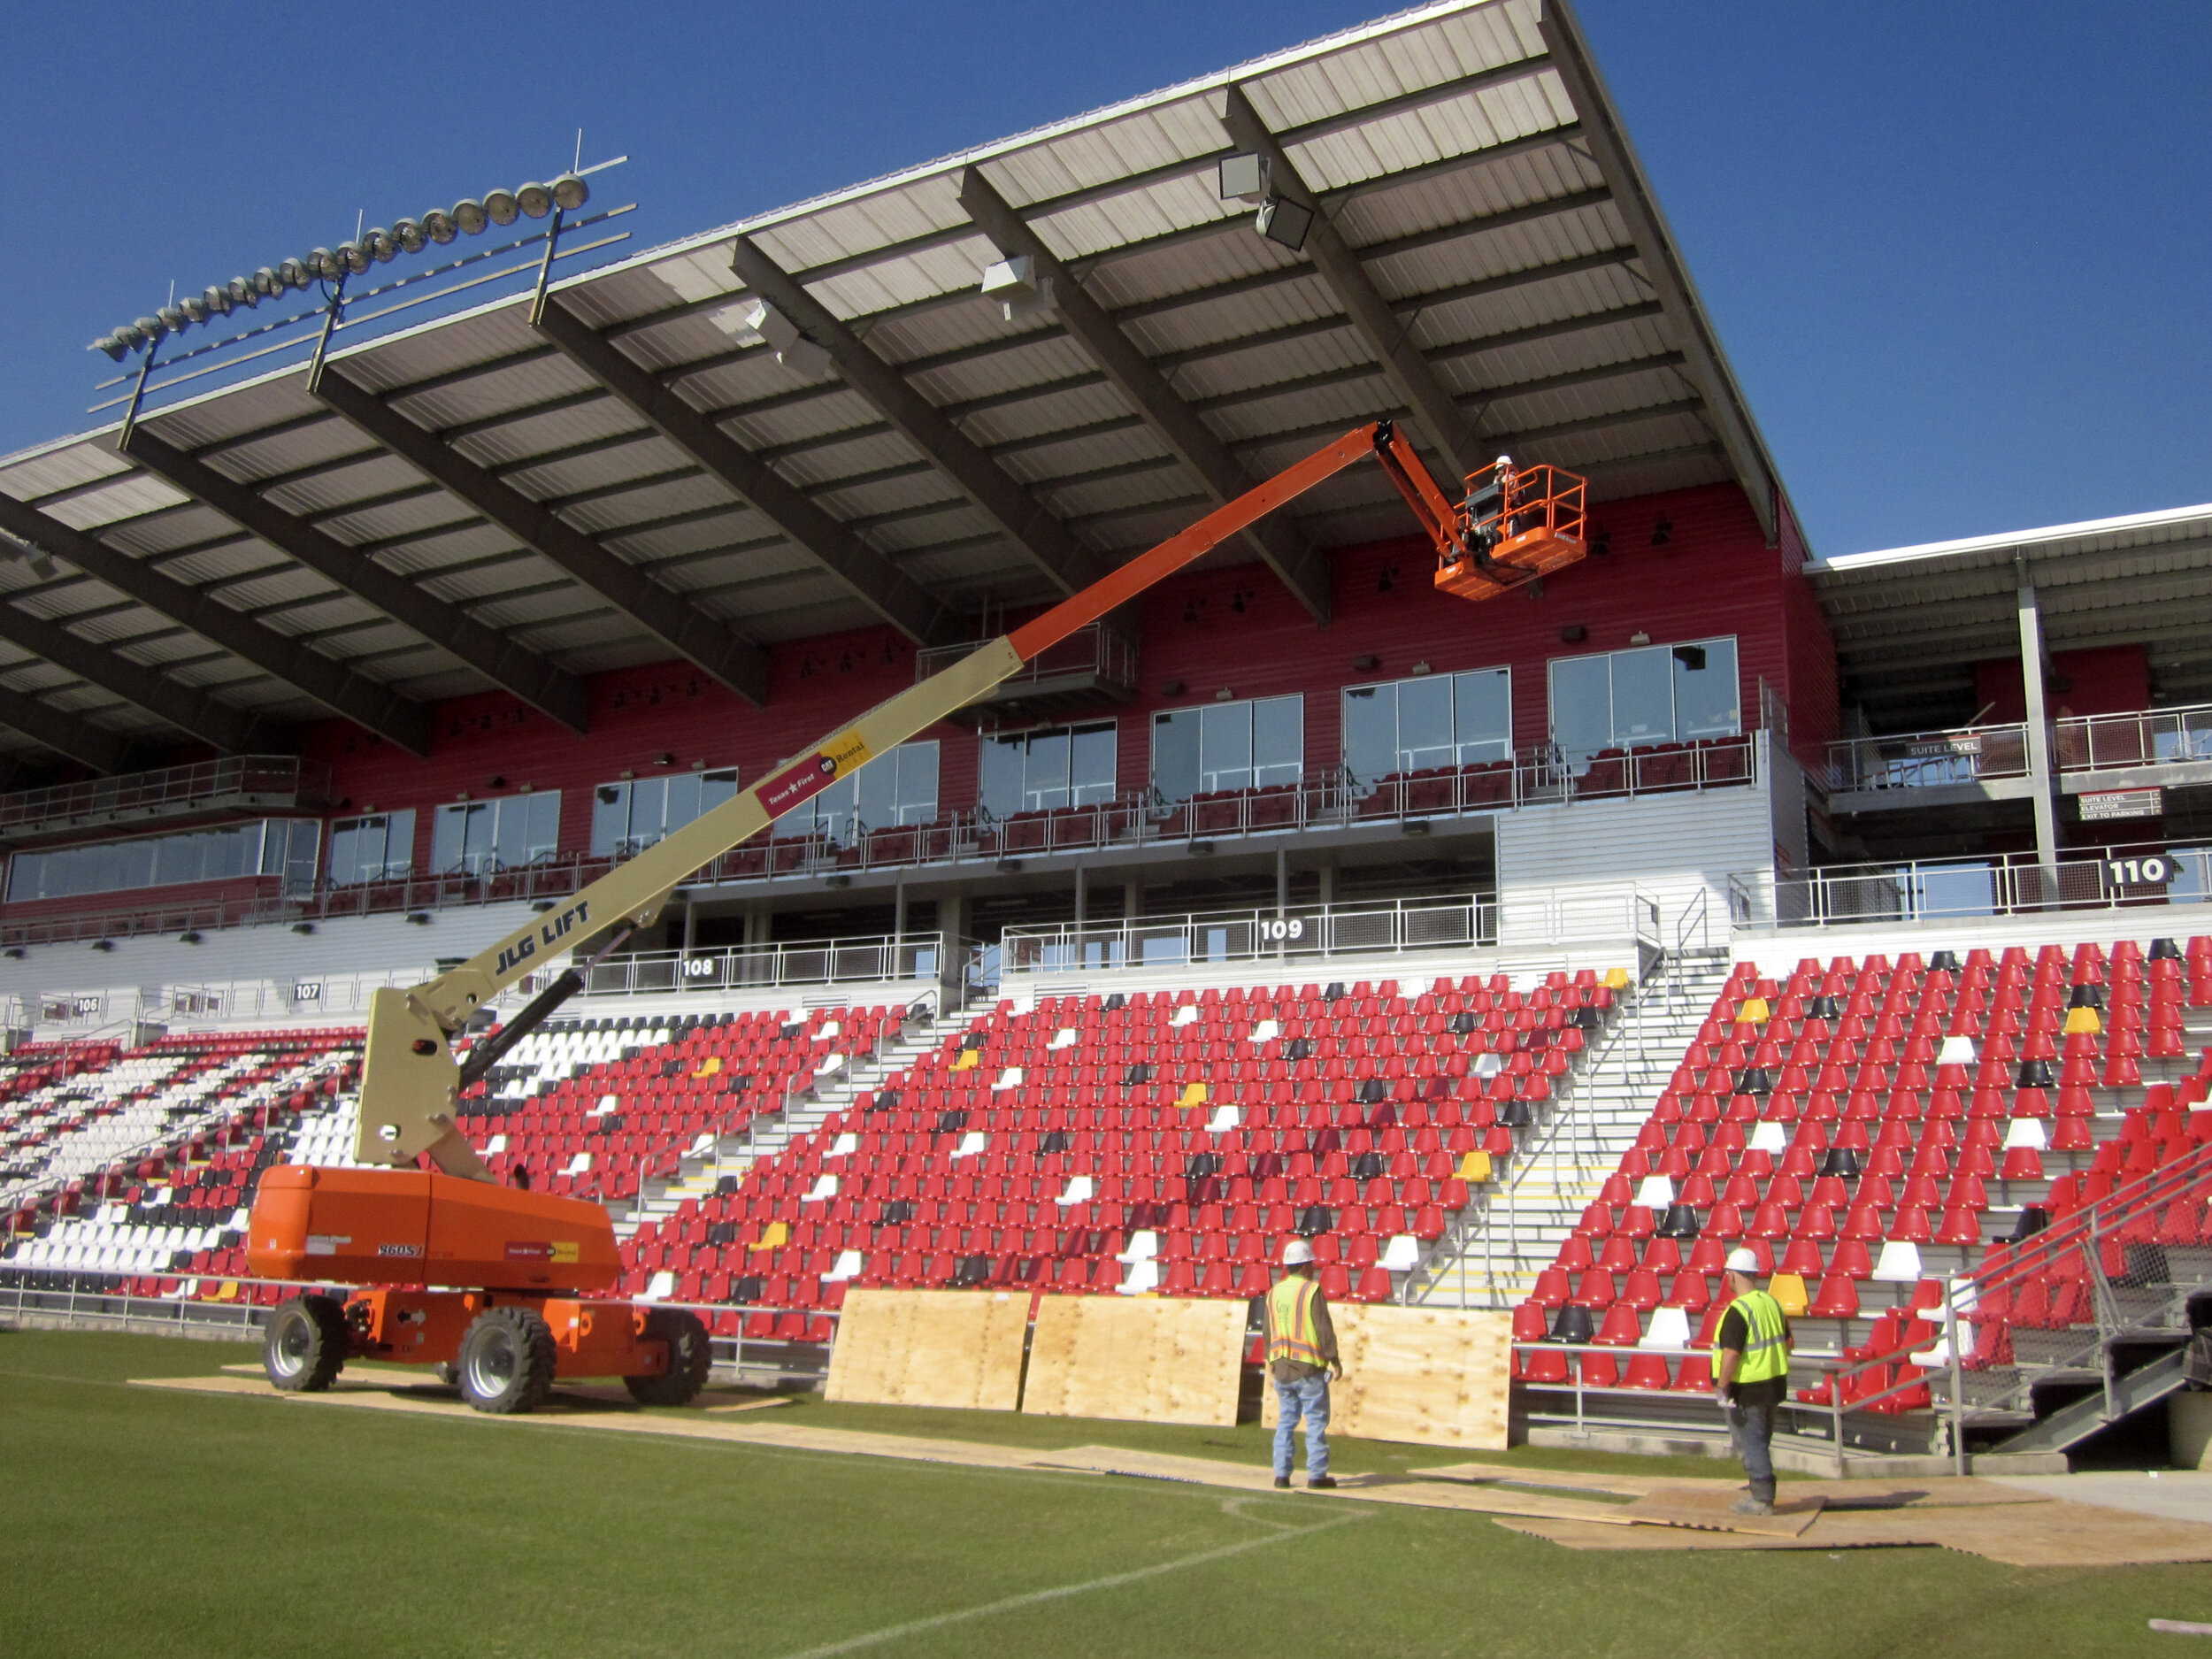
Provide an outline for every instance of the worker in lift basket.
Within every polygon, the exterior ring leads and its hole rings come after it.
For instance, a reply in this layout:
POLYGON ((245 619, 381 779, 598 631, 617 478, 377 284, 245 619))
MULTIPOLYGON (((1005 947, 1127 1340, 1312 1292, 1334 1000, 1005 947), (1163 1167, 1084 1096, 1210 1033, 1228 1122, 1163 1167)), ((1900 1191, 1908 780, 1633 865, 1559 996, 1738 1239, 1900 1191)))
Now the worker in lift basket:
POLYGON ((1763 1516, 1775 1514, 1776 1481, 1770 1451, 1776 1410, 1786 1397, 1792 1337, 1789 1323, 1775 1296, 1757 1286, 1758 1258, 1751 1248, 1738 1247, 1725 1259, 1726 1279, 1734 1294, 1717 1331, 1712 1362, 1715 1392, 1726 1406, 1732 1435, 1749 1483, 1749 1495, 1733 1505, 1736 1513, 1763 1516))
POLYGON ((1313 1246, 1303 1238, 1289 1240, 1283 1252, 1284 1276, 1271 1290, 1266 1300, 1266 1356, 1279 1409, 1273 1449, 1274 1486, 1289 1488, 1296 1430, 1302 1417, 1306 1424, 1308 1484, 1310 1489, 1333 1489, 1337 1484, 1328 1474, 1329 1456, 1325 1436, 1330 1413, 1329 1383, 1343 1375, 1325 1297, 1315 1278, 1313 1246))

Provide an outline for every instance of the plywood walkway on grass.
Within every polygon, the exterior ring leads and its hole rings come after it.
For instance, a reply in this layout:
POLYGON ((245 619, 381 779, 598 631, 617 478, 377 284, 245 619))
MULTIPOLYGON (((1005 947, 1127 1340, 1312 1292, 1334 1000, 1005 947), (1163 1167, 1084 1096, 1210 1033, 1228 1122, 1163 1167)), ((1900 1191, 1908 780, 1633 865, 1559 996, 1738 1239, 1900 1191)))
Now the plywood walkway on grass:
MULTIPOLYGON (((2212 1525, 2076 1503, 1974 1479, 1892 1482, 1792 1481, 1784 1486, 1785 1514, 1770 1519, 1734 1516, 1729 1507, 1741 1490, 1740 1482, 1541 1469, 1507 1462, 1465 1461, 1405 1473, 1345 1476, 1334 1493, 1298 1493, 1297 1501, 1379 1503, 1490 1515, 1500 1525, 1578 1550, 1836 1549, 1876 1547, 1946 1547, 2015 1565, 2114 1565, 2212 1561, 2212 1525)), ((641 1412, 618 1388, 563 1386, 545 1409, 529 1418, 490 1418, 472 1409, 450 1390, 422 1383, 419 1372, 352 1366, 326 1394, 277 1394, 251 1366, 225 1374, 144 1379, 138 1386, 319 1408, 383 1410, 472 1423, 551 1421, 563 1426, 978 1468, 1045 1471, 1140 1479, 1257 1494, 1272 1492, 1271 1471, 1256 1464, 1094 1445, 1051 1449, 862 1432, 777 1419, 776 1399, 704 1394, 702 1407, 684 1411, 641 1412)))

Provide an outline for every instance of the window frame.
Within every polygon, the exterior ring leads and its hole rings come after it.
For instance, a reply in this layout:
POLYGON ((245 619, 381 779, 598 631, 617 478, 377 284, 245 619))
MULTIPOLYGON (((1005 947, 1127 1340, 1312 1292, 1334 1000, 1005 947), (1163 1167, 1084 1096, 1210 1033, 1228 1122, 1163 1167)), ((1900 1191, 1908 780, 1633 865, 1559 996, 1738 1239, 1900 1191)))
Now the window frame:
POLYGON ((1155 710, 1149 717, 1147 787, 1155 800, 1172 805, 1199 795, 1244 792, 1298 784, 1304 777, 1307 744, 1305 693, 1298 691, 1155 710), (1180 718, 1195 717, 1197 753, 1191 773, 1195 786, 1186 795, 1175 795, 1162 787, 1161 733, 1180 718), (1260 709, 1295 704, 1296 749, 1293 760, 1260 759, 1260 709), (1208 766, 1208 726, 1233 712, 1242 715, 1243 737, 1242 764, 1208 766), (1240 783, 1225 783, 1222 780, 1241 773, 1246 780, 1240 783))
POLYGON ((1551 657, 1547 663, 1547 731, 1548 739, 1572 771, 1583 771, 1598 754, 1610 749, 1628 751, 1741 735, 1743 729, 1741 636, 1733 634, 1626 647, 1618 649, 1551 657), (1570 749, 1560 741, 1558 682, 1562 667, 1571 664, 1578 669, 1602 664, 1606 672, 1606 741, 1586 752, 1570 749), (1698 650, 1709 655, 1724 648, 1729 655, 1733 718, 1731 728, 1705 730, 1686 735, 1683 730, 1681 674, 1703 671, 1689 668, 1681 657, 1685 651, 1698 650), (1647 657, 1666 663, 1667 726, 1663 735, 1623 735, 1617 703, 1616 664, 1619 658, 1647 657))
POLYGON ((1057 722, 979 734, 977 808, 1000 821, 1025 813, 1108 804, 1119 794, 1119 719, 1112 717, 1096 719, 1057 722), (987 759, 995 745, 1002 749, 1021 743, 1021 784, 1018 803, 1010 812, 1002 810, 986 796, 987 775, 992 769, 987 759), (1066 740, 1066 759, 1059 784, 1041 777, 1033 779, 1029 762, 1035 744, 1040 740, 1066 740), (1104 778, 1076 782, 1076 763, 1083 738, 1109 737, 1112 747, 1104 778), (1057 795, 1064 798, 1049 803, 1041 797, 1057 795))
POLYGON ((479 879, 557 861, 560 852, 561 789, 512 794, 439 804, 433 820, 430 877, 458 876, 479 879), (525 856, 518 863, 502 857, 503 847, 509 842, 508 821, 518 806, 523 824, 518 835, 525 856), (480 851, 470 851, 469 817, 489 809, 490 817, 486 845, 480 851), (449 864, 441 847, 445 827, 457 815, 462 822, 461 839, 449 864), (530 821, 542 808, 551 815, 550 841, 540 845, 531 834, 530 821))
POLYGON ((1455 768, 1514 758, 1513 668, 1509 664, 1485 665, 1343 686, 1340 689, 1340 763, 1346 777, 1362 789, 1371 789, 1384 778, 1437 768, 1407 764, 1412 755, 1448 746, 1451 759, 1436 764, 1455 768), (1355 768, 1349 742, 1354 723, 1348 710, 1348 701, 1359 694, 1379 694, 1386 690, 1391 692, 1392 763, 1387 769, 1367 777, 1355 768), (1448 746, 1429 744, 1416 751, 1406 749, 1400 703, 1404 687, 1427 687, 1432 684, 1449 687, 1451 736, 1448 746), (1461 724, 1460 681, 1494 674, 1503 678, 1505 722, 1502 735, 1474 737, 1464 734, 1461 724), (1494 748, 1502 752, 1470 757, 1469 750, 1494 748))

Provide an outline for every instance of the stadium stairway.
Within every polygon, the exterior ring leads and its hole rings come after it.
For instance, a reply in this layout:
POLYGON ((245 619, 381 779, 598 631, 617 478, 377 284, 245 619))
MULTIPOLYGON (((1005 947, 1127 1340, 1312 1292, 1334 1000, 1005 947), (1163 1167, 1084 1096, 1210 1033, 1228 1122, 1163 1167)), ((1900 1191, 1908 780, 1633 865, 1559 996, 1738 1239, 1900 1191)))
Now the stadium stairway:
POLYGON ((925 1003, 902 1010, 872 1010, 885 1020, 871 1050, 851 1055, 845 1064, 812 1072, 803 1088, 690 1145, 680 1156, 672 1176, 648 1179, 632 1202, 611 1204, 618 1235, 626 1240, 673 1217, 687 1202, 695 1207, 719 1189, 733 1190, 756 1165, 771 1161, 850 1105, 857 1095, 911 1063, 934 1041, 933 1018, 925 1003))
POLYGON ((1393 1296, 1472 1196, 1539 1132, 1614 1018, 1614 985, 1592 970, 1541 976, 1516 991, 1502 975, 1447 980, 1409 998, 1392 982, 1046 996, 1024 1011, 1005 1002, 853 1094, 841 1110, 817 1108, 791 1125, 780 1151, 657 1219, 637 1236, 641 1266, 672 1276, 680 1299, 751 1307, 744 1334, 818 1340, 849 1285, 1002 1286, 1081 1292, 1250 1297, 1264 1286, 1271 1257, 1294 1233, 1311 1236, 1333 1293, 1373 1301, 1393 1296))
MULTIPOLYGON (((1880 1357, 1933 1342, 1924 1313, 1967 1275, 1986 1277, 2040 1229, 2212 1142, 2212 940, 2192 939, 2185 954, 2170 941, 1983 951, 1801 963, 1784 979, 1738 963, 1636 1136, 1515 1313, 1517 1339, 1595 1342, 1624 1351, 1586 1356, 1581 1375, 1617 1417, 1664 1418, 1666 1393, 1701 1398, 1709 1384, 1703 1356, 1720 1310, 1718 1257, 1738 1243, 1754 1248, 1795 1318, 1800 1351, 1830 1353, 1871 1369, 1845 1388, 1844 1403, 1877 1396, 1902 1373, 1880 1357)), ((1985 1437, 2020 1430, 2006 1449, 2058 1450, 2105 1425, 2103 1402, 2052 1416, 2032 1399, 2039 1387, 2101 1382, 2104 1360, 2086 1279, 2058 1271, 1967 1313, 1976 1342, 1965 1362, 1965 1397, 1985 1437)), ((2189 1298, 2212 1284, 2212 1247, 2203 1240, 2212 1179, 2151 1213, 2128 1217, 2102 1249, 2126 1340, 2159 1346, 2187 1338, 2189 1298), (2125 1276, 2154 1258, 2161 1281, 2131 1291, 2125 1276)), ((1930 1391, 1907 1389, 1870 1408, 1898 1419, 1898 1446, 1927 1448, 1930 1391)), ((1535 1388, 1566 1382, 1566 1356, 1525 1350, 1518 1369, 1535 1388)), ((2161 1398, 2174 1360, 2118 1392, 2161 1398)), ((1801 1403, 1826 1408, 1825 1386, 1800 1390, 1801 1403)))
POLYGON ((1563 1106, 1506 1178, 1495 1185, 1414 1274, 1407 1301, 1439 1307, 1505 1308, 1522 1302, 1649 1119, 1654 1098, 1674 1070, 1730 972, 1726 950, 1686 952, 1665 961, 1645 980, 1573 1082, 1563 1106))

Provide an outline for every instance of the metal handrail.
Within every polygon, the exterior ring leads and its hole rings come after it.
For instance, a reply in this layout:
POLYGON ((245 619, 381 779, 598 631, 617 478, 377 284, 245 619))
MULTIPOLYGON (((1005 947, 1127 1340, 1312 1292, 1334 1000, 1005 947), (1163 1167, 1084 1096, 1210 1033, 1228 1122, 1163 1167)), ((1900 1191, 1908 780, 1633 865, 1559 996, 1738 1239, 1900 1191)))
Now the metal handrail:
MULTIPOLYGON (((2178 905, 2212 902, 2212 848, 2107 848, 2093 857, 2072 856, 2041 864, 2032 853, 1993 854, 1985 857, 1816 868, 1799 877, 1775 879, 1775 926, 1787 927, 1868 922, 1894 925, 1937 919, 2147 905, 2178 905), (2154 857, 2164 880, 2131 879, 2154 857)), ((1733 878, 1755 884, 1765 877, 1755 871, 1733 878)))
POLYGON ((57 831, 108 820, 112 815, 146 813, 161 807, 189 807, 193 803, 232 795, 287 795, 319 804, 329 798, 333 775, 326 764, 293 756, 256 755, 229 757, 190 764, 0 794, 0 835, 48 826, 57 831))

